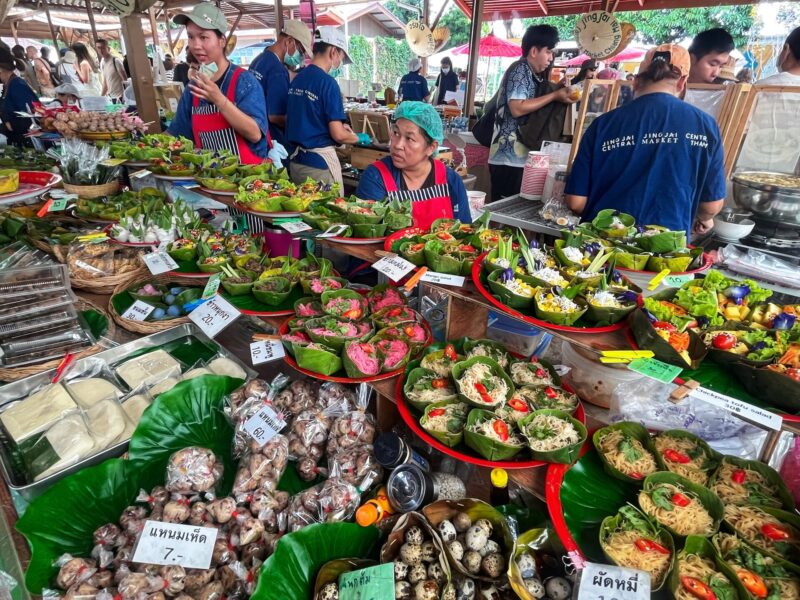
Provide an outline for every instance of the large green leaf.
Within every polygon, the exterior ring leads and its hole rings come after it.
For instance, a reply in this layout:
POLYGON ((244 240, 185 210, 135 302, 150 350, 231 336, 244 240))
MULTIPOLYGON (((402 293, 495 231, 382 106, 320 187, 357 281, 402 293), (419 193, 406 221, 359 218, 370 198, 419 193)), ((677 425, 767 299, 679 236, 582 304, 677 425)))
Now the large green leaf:
POLYGON ((281 538, 273 555, 268 558, 262 567, 256 589, 251 600, 299 600, 311 597, 317 572, 328 561, 341 558, 373 558, 377 547, 378 531, 375 527, 363 527, 350 523, 328 523, 311 525, 281 538))
POLYGON ((108 327, 108 319, 106 315, 93 309, 89 309, 80 312, 89 327, 92 334, 95 338, 99 338, 106 334, 108 327))
POLYGON ((288 311, 293 310, 295 302, 306 295, 299 285, 293 287, 286 299, 276 305, 268 305, 258 301, 252 294, 237 296, 232 296, 226 291, 222 290, 219 294, 234 306, 240 310, 255 312, 269 312, 288 311))

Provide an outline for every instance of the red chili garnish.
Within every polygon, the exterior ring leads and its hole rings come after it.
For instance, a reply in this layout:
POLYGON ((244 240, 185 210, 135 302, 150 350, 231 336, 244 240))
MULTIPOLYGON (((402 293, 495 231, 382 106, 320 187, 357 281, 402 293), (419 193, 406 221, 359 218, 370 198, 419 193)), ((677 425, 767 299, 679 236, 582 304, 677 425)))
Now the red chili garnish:
POLYGON ((677 331, 677 327, 671 323, 664 321, 657 321, 653 323, 653 328, 660 329, 668 331, 673 332, 677 331))
POLYGON ((443 232, 439 232, 435 235, 441 240, 449 240, 451 237, 449 233, 442 231, 443 232))
POLYGON ((635 541, 635 546, 640 550, 644 552, 657 552, 661 554, 670 554, 670 550, 667 548, 649 539, 645 538, 640 538, 635 541))
POLYGON ((743 484, 746 480, 747 475, 745 470, 741 469, 735 469, 731 475, 731 479, 734 483, 739 484, 743 484))
POLYGON ((768 589, 763 579, 758 575, 746 569, 739 569, 735 571, 738 578, 747 591, 757 598, 766 598, 768 595, 768 589))
POLYGON ((768 523, 761 527, 761 533, 768 538, 775 541, 784 541, 792 539, 792 534, 788 529, 780 525, 768 523))
POLYGON ((683 587, 693 596, 701 600, 716 600, 716 595, 711 588, 696 578, 686 576, 682 576, 680 579, 683 587))
POLYGON ((458 357, 456 350, 452 344, 447 344, 444 350, 444 356, 452 361, 456 361, 458 357))
POLYGON ((545 378, 547 373, 546 372, 544 369, 540 368, 538 368, 535 373, 536 377, 541 378, 545 378))
POLYGON ((737 339, 735 335, 726 332, 715 335, 712 339, 712 345, 715 349, 726 350, 732 349, 737 343, 737 339))
POLYGON ((530 358, 530 362, 533 363, 538 363, 539 361, 537 357, 533 356, 530 358))
POLYGON ((508 403, 513 409, 519 412, 528 412, 529 408, 526 402, 519 398, 514 397, 509 400, 508 403))
POLYGON ((493 429, 500 439, 502 441, 507 441, 509 437, 508 428, 507 424, 501 420, 495 420, 493 423, 493 429))
POLYGON ((435 389, 441 389, 445 388, 449 386, 449 382, 447 378, 436 378, 431 381, 432 387, 435 389))
POLYGON ((398 307, 391 310, 387 312, 387 317, 395 317, 400 315, 402 311, 402 309, 398 307))
POLYGON ((428 412, 428 416, 430 417, 434 417, 441 416, 445 414, 445 409, 439 408, 432 410, 428 412))
POLYGON ((549 386, 544 389, 545 396, 546 395, 549 399, 554 399, 558 397, 558 392, 551 387, 549 386))
POLYGON ((465 252, 470 253, 475 252, 475 248, 473 246, 469 245, 460 245, 457 249, 461 252, 465 252))
POLYGON ((640 479, 644 479, 644 475, 641 473, 637 472, 633 472, 629 474, 629 477, 639 480, 640 479))
POLYGON ((672 449, 666 449, 663 454, 666 459, 671 462, 683 464, 687 464, 691 462, 690 457, 683 453, 672 449))
POLYGON ((681 493, 675 492, 671 497, 671 502, 675 505, 681 507, 685 507, 689 505, 691 501, 688 497, 681 493))
POLYGON ((487 403, 493 403, 494 401, 488 393, 487 388, 481 383, 475 383, 474 386, 475 390, 479 393, 483 401, 487 403))

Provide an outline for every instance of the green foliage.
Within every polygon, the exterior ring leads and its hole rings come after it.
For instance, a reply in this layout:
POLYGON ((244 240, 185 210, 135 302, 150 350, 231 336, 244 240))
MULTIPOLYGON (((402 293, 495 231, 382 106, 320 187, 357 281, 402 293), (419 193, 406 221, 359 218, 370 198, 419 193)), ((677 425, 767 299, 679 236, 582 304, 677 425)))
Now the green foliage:
POLYGON ((394 88, 396 86, 398 78, 408 72, 408 62, 413 57, 410 49, 404 40, 398 40, 387 37, 378 37, 374 39, 377 46, 377 55, 378 77, 379 81, 383 87, 388 85, 394 88))
POLYGON ((403 3, 406 4, 419 7, 420 13, 403 8, 398 6, 396 2, 392 0, 390 0, 385 3, 385 8, 394 14, 399 19, 405 23, 420 18, 422 7, 422 0, 403 0, 403 3))
POLYGON ((373 80, 373 50, 370 41, 362 35, 354 35, 349 38, 349 44, 348 48, 353 64, 349 66, 349 75, 350 79, 359 81, 359 92, 365 96, 373 80))
POLYGON ((458 8, 453 6, 443 15, 437 26, 448 27, 450 31, 450 39, 445 48, 446 49, 465 44, 469 42, 471 23, 464 13, 458 8))

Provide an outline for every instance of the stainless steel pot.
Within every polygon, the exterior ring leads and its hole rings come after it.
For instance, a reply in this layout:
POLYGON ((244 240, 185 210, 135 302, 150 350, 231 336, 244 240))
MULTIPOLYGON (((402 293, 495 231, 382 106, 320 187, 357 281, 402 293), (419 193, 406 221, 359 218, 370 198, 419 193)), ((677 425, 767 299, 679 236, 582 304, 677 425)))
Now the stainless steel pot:
POLYGON ((800 223, 800 188, 793 188, 767 183, 759 183, 749 180, 747 176, 758 175, 762 176, 766 175, 785 176, 785 174, 765 172, 741 172, 733 176, 733 195, 735 203, 739 208, 751 211, 758 217, 762 217, 775 221, 783 221, 789 223, 800 223))

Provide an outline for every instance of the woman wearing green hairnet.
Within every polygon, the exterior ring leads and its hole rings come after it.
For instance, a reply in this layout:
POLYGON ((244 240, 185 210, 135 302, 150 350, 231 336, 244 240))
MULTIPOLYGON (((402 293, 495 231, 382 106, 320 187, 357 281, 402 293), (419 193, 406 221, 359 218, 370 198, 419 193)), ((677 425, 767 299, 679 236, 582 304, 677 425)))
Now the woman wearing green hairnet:
POLYGON ((373 163, 363 173, 355 195, 362 199, 381 200, 388 198, 411 201, 414 225, 427 230, 435 220, 441 218, 456 218, 465 223, 472 222, 466 191, 461 177, 453 170, 434 158, 443 139, 443 129, 441 119, 435 109, 429 104, 416 101, 408 101, 400 104, 395 111, 390 141, 390 155, 373 163))

